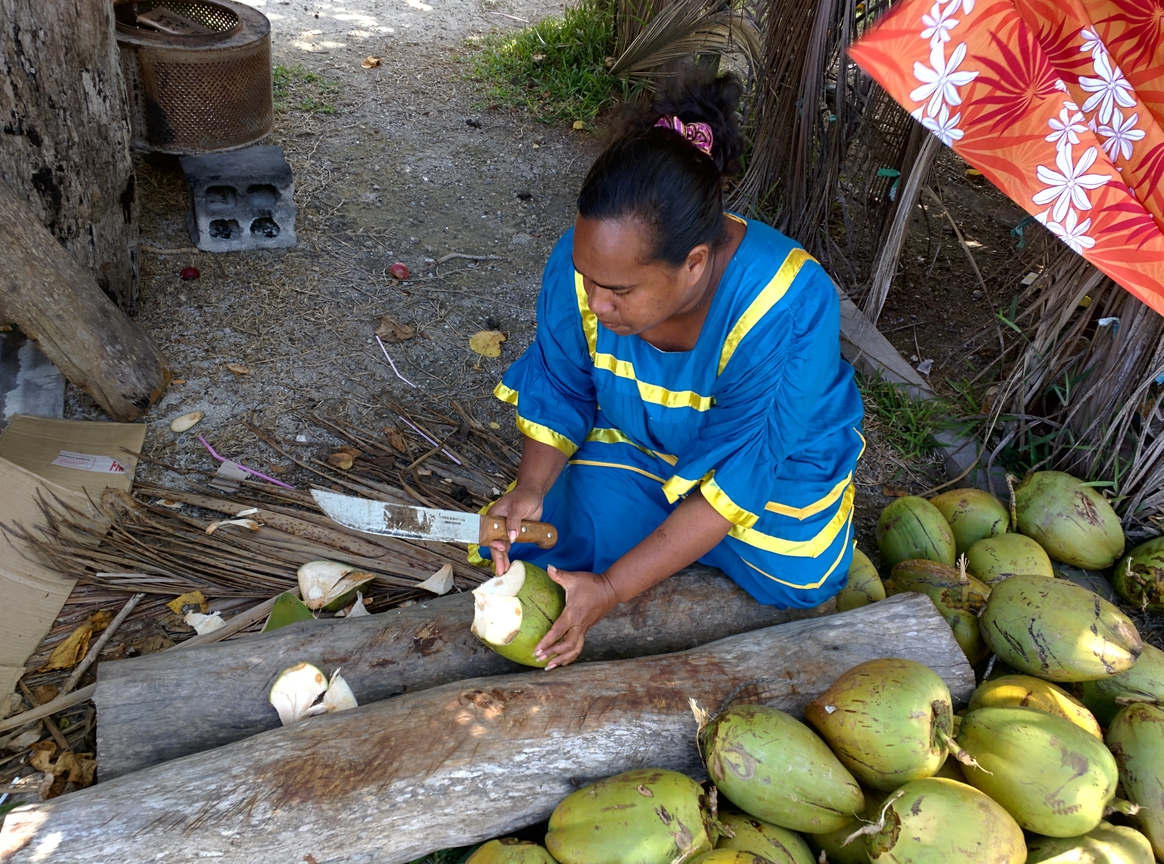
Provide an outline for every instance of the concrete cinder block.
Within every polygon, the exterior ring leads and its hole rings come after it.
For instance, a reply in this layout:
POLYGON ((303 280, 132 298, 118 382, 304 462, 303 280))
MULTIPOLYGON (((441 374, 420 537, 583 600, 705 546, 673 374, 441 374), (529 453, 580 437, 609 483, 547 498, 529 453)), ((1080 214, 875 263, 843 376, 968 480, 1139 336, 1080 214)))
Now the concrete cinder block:
POLYGON ((225 152, 181 157, 180 162, 187 181, 191 206, 185 219, 194 246, 204 251, 221 252, 292 247, 296 246, 294 191, 292 173, 280 147, 263 145, 225 152))

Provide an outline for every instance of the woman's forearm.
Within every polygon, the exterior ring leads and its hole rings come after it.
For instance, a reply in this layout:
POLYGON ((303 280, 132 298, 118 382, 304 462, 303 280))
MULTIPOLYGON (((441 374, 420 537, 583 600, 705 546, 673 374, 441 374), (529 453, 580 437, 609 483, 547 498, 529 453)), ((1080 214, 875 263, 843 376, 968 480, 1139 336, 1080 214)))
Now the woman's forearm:
POLYGON ((568 461, 566 455, 555 447, 540 442, 528 437, 523 437, 522 453, 515 486, 534 491, 544 497, 558 477, 568 461))
POLYGON ((619 602, 625 602, 683 568, 695 562, 719 543, 730 531, 732 523, 721 515, 707 501, 697 489, 690 495, 648 536, 610 566, 602 576, 609 582, 619 602))

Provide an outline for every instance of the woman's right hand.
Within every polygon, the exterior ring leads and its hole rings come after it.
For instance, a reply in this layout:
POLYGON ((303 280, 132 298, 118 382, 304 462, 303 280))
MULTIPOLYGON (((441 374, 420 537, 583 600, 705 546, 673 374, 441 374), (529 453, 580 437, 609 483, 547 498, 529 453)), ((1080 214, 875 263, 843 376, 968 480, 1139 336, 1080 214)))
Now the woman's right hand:
POLYGON ((496 573, 502 576, 510 567, 509 549, 518 535, 523 520, 539 520, 543 510, 544 495, 535 489, 518 485, 495 502, 487 512, 493 516, 505 516, 508 540, 494 540, 489 543, 496 573))

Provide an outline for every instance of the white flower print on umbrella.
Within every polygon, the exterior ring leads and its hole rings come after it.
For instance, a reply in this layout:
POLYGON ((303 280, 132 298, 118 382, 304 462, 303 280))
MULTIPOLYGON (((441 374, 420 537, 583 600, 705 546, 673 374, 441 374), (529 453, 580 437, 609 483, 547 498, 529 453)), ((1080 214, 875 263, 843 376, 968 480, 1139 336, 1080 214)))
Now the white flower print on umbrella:
POLYGON ((1101 39, 1094 30, 1084 28, 1080 34, 1083 41, 1082 48, 1082 52, 1092 54, 1094 59, 1097 52, 1106 53, 1106 48, 1101 39))
POLYGON ((1111 179, 1109 174, 1086 174, 1098 157, 1098 147, 1089 147, 1076 163, 1072 161, 1072 148, 1068 146, 1057 151, 1056 162, 1058 172, 1041 165, 1037 166, 1036 172, 1038 179, 1048 187, 1035 194, 1032 199, 1039 207, 1054 203, 1052 214, 1053 221, 1062 223, 1072 205, 1081 211, 1091 209, 1091 204, 1086 191, 1102 187, 1111 179))
POLYGON ((910 93, 910 99, 916 102, 929 100, 925 110, 928 115, 936 115, 943 101, 952 106, 960 105, 962 101, 957 88, 969 84, 978 76, 979 72, 957 71, 967 52, 966 43, 958 43, 947 62, 943 43, 938 43, 931 48, 930 57, 930 68, 915 60, 914 67, 914 76, 923 83, 910 93))
POLYGON ((1095 244, 1095 240, 1086 234, 1092 225, 1090 217, 1079 223, 1077 213, 1074 209, 1069 209, 1065 220, 1062 224, 1054 221, 1046 221, 1044 212, 1042 221, 1045 226, 1076 253, 1081 254, 1084 248, 1092 248, 1095 244))
POLYGON ((1138 118, 1138 112, 1132 114, 1125 120, 1119 109, 1113 109, 1113 117, 1109 125, 1100 125, 1097 133, 1106 139, 1102 145, 1103 149, 1113 161, 1119 158, 1126 160, 1130 159, 1133 149, 1133 142, 1141 140, 1145 137, 1146 132, 1135 128, 1138 118))
POLYGON ((961 117, 960 113, 950 116, 947 106, 942 104, 936 116, 927 116, 921 120, 922 125, 935 134, 944 145, 952 147, 954 141, 962 138, 964 133, 957 127, 961 117))
POLYGON ((1055 143, 1057 150, 1069 145, 1076 145, 1080 143, 1079 134, 1087 130, 1085 118, 1074 103, 1066 101, 1057 119, 1052 117, 1048 122, 1053 131, 1044 140, 1055 143))
POLYGON ((1125 108, 1132 108, 1136 106, 1132 87, 1123 75, 1118 66, 1113 66, 1105 50, 1096 54, 1093 65, 1098 77, 1080 76, 1079 83, 1082 88, 1091 94, 1081 107, 1084 112, 1090 112, 1098 108, 1097 116, 1100 123, 1106 124, 1110 122, 1116 103, 1125 108))
POLYGON ((930 40, 931 49, 936 45, 950 41, 949 31, 958 25, 959 21, 952 17, 957 11, 959 0, 954 0, 943 7, 941 3, 934 3, 930 12, 922 15, 922 22, 925 28, 921 33, 921 38, 930 40))

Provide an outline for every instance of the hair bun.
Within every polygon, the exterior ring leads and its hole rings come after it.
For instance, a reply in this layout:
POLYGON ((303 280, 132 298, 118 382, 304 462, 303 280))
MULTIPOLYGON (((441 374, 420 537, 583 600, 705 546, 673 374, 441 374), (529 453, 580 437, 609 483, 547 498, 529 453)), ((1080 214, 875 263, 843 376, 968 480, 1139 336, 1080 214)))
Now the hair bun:
POLYGON ((713 134, 712 157, 722 174, 729 175, 736 173, 745 146, 738 125, 737 112, 743 89, 737 77, 731 74, 718 75, 711 67, 687 62, 676 73, 663 78, 649 107, 651 116, 643 116, 643 125, 652 126, 659 117, 674 115, 685 123, 702 122, 710 126, 713 134))

